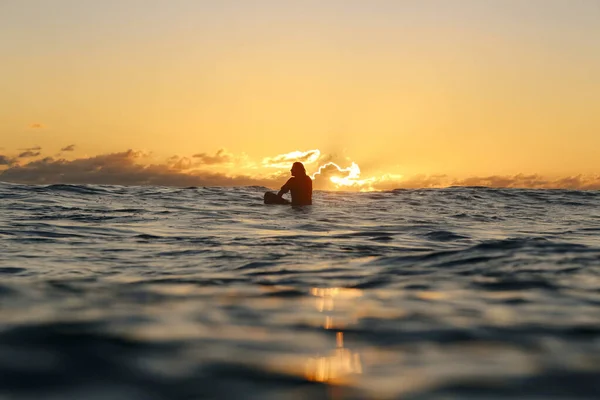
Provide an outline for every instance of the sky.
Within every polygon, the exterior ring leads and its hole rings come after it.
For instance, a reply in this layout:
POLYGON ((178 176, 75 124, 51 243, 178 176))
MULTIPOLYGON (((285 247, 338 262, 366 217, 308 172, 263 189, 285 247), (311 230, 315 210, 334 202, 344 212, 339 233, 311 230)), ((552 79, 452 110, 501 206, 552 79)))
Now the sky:
POLYGON ((287 164, 307 156, 307 168, 327 189, 354 188, 363 190, 459 184, 541 187, 600 188, 600 2, 596 0, 335 0, 321 1, 232 0, 212 1, 190 0, 2 0, 0 8, 0 180, 36 183, 216 184, 259 184, 280 186, 290 174, 287 164))

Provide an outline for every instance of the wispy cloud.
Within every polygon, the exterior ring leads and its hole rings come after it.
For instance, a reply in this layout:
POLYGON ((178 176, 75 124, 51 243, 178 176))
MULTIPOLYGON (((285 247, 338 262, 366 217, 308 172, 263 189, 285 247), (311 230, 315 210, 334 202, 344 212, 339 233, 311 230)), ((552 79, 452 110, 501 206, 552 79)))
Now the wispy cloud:
POLYGON ((295 151, 288 153, 279 155, 272 157, 267 157, 262 160, 262 164, 264 167, 277 168, 289 168, 292 162, 301 162, 305 164, 311 164, 316 162, 321 157, 321 152, 317 149, 313 150, 303 151, 295 151))
POLYGON ((192 157, 198 159, 198 164, 212 165, 221 164, 225 164, 233 162, 233 155, 224 149, 221 149, 217 151, 215 155, 210 155, 206 153, 201 153, 193 155, 192 157))
POLYGON ((61 152, 71 152, 75 150, 75 146, 76 145, 72 144, 65 147, 61 148, 61 152))
POLYGON ((40 123, 33 123, 29 125, 29 128, 34 129, 40 129, 44 128, 44 125, 40 123))
POLYGON ((19 154, 17 157, 20 158, 32 158, 37 157, 41 155, 41 152, 37 151, 32 151, 28 150, 19 154))
POLYGON ((41 146, 37 146, 26 148, 22 148, 18 150, 27 151, 31 151, 33 152, 42 150, 41 146))

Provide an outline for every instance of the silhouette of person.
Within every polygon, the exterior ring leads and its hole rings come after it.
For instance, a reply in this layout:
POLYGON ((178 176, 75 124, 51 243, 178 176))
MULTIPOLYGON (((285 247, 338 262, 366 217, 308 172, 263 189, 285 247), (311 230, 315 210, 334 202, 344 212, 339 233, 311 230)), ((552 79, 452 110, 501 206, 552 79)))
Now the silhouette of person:
POLYGON ((264 197, 265 204, 288 204, 290 203, 281 196, 290 191, 292 199, 291 204, 293 206, 312 205, 312 180, 306 173, 304 165, 300 162, 294 162, 290 171, 293 176, 282 186, 280 191, 276 195, 271 192, 267 192, 264 197))

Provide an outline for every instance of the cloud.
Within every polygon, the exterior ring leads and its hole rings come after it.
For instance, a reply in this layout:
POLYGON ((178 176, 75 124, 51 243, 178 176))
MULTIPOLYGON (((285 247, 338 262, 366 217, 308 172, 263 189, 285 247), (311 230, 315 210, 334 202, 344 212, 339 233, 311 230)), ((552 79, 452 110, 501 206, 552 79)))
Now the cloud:
POLYGON ((172 169, 181 171, 190 169, 195 165, 191 162, 193 161, 187 157, 171 156, 167 161, 167 165, 172 169))
POLYGON ((490 176, 478 177, 477 176, 460 179, 453 178, 447 175, 442 174, 440 175, 418 175, 405 179, 401 179, 382 181, 373 183, 372 186, 375 190, 391 190, 396 188, 405 189, 428 188, 439 188, 453 186, 477 186, 495 188, 551 189, 595 190, 600 190, 600 175, 578 175, 551 179, 538 174, 494 175, 490 176))
MULTIPOLYGON (((186 157, 174 156, 161 163, 150 163, 146 153, 129 150, 122 152, 100 155, 69 160, 49 157, 33 160, 19 164, 17 158, 0 154, 0 166, 6 169, 0 172, 0 181, 36 184, 66 183, 71 184, 157 185, 162 186, 261 186, 276 188, 281 186, 289 176, 290 153, 269 158, 267 163, 268 168, 244 169, 244 174, 233 173, 233 168, 228 167, 223 171, 216 172, 212 169, 210 162, 217 162, 218 156, 225 165, 229 165, 224 159, 238 160, 232 155, 224 152, 218 152, 207 161, 201 157, 186 157), (274 170, 269 167, 278 162, 282 162, 282 168, 274 170)), ((458 179, 445 175, 419 175, 408 177, 389 174, 362 177, 360 167, 354 161, 344 167, 330 161, 319 166, 313 175, 315 189, 370 190, 390 190, 398 188, 414 189, 419 188, 435 188, 453 186, 482 186, 498 188, 527 188, 600 189, 600 175, 591 176, 577 175, 552 179, 536 174, 498 175, 458 179)), ((318 162, 324 158, 317 150, 312 153, 300 152, 305 160, 311 160, 318 154, 318 162)))
POLYGON ((40 145, 32 147, 26 148, 22 148, 18 150, 27 151, 33 151, 31 152, 40 151, 42 149, 40 145))
POLYGON ((69 145, 63 148, 61 148, 61 152, 71 152, 75 150, 75 146, 76 145, 72 144, 70 145, 69 145))
POLYGON ((355 162, 351 162, 349 167, 343 168, 333 162, 327 162, 319 167, 319 169, 311 176, 315 181, 315 186, 319 188, 367 191, 380 190, 390 190, 398 187, 402 179, 402 175, 394 174, 385 174, 367 177, 361 177, 361 169, 355 162))
POLYGON ((260 186, 281 185, 269 178, 238 175, 231 175, 202 171, 184 172, 175 168, 172 162, 160 164, 144 165, 138 162, 144 157, 143 153, 131 150, 123 152, 100 155, 93 157, 72 160, 56 159, 49 157, 31 162, 22 166, 13 166, 0 173, 0 180, 22 183, 39 184, 51 184, 55 183, 76 184, 148 185, 169 186, 260 186))
POLYGON ((29 128, 34 129, 40 129, 44 128, 44 125, 40 123, 33 123, 29 125, 29 128))
POLYGON ((454 180, 451 185, 456 186, 482 186, 496 188, 521 188, 544 189, 566 189, 595 190, 600 189, 600 176, 588 176, 580 175, 551 179, 542 176, 537 174, 528 175, 524 174, 519 174, 511 176, 498 176, 498 175, 483 177, 472 177, 460 180, 454 180))
POLYGON ((327 187, 331 181, 337 188, 344 187, 345 189, 354 188, 358 188, 369 189, 374 178, 366 179, 360 179, 361 172, 359 167, 356 163, 352 162, 350 166, 346 168, 342 168, 333 162, 329 162, 319 167, 319 169, 311 176, 315 181, 315 186, 320 187, 327 187))
POLYGON ((206 153, 200 153, 194 155, 191 157, 199 159, 198 164, 203 164, 210 165, 231 163, 233 159, 233 155, 229 153, 224 149, 221 149, 213 156, 211 156, 206 153))
POLYGON ((578 176, 567 177, 556 180, 552 183, 557 187, 567 189, 597 190, 600 190, 600 176, 590 177, 586 177, 582 175, 576 175, 578 176))
POLYGON ((321 154, 319 150, 315 149, 316 150, 309 150, 304 152, 300 151, 295 151, 288 153, 279 155, 272 157, 267 157, 262 160, 262 165, 266 167, 275 168, 287 168, 291 167, 291 163, 296 162, 301 162, 305 164, 311 164, 316 162, 320 158, 321 154))
POLYGON ((20 158, 30 158, 37 157, 41 155, 41 152, 37 151, 29 151, 29 150, 19 154, 17 157, 20 158))
POLYGON ((4 166, 11 165, 15 162, 15 159, 4 155, 0 155, 0 166, 4 166))

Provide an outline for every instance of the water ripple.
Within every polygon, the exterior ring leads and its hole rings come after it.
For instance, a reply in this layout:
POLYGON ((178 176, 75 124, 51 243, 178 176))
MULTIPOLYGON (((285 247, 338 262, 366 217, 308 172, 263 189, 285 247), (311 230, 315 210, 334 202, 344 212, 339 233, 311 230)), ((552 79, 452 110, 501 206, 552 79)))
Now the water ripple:
POLYGON ((80 185, 32 186, 0 183, 0 296, 2 303, 0 338, 0 397, 13 399, 56 398, 167 399, 218 398, 412 399, 547 398, 592 399, 600 393, 597 377, 600 372, 600 192, 594 191, 491 189, 479 187, 388 191, 377 193, 315 192, 313 207, 270 207, 262 204, 263 187, 218 188, 204 187, 177 188, 80 185))

